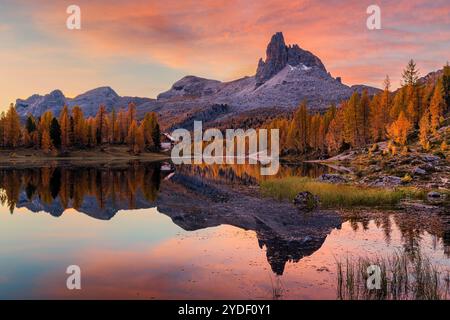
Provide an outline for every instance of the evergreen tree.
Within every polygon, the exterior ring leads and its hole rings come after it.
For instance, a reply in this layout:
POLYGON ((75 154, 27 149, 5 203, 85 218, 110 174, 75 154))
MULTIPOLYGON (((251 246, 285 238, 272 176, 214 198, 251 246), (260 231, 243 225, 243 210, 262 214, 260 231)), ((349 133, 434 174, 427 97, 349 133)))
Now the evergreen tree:
POLYGON ((370 131, 372 140, 376 142, 383 140, 384 124, 382 112, 382 108, 381 101, 383 94, 379 95, 375 95, 370 103, 370 131))
POLYGON ((42 134, 44 130, 50 130, 51 123, 54 117, 52 112, 50 111, 46 111, 41 115, 39 123, 39 130, 41 131, 41 135, 42 134))
POLYGON ((49 130, 44 130, 43 134, 42 135, 41 147, 44 152, 45 153, 49 153, 51 149, 51 140, 50 135, 48 131, 49 130))
POLYGON ((402 85, 405 86, 414 86, 416 85, 419 78, 419 72, 413 59, 411 59, 408 63, 405 69, 403 70, 402 75, 402 85))
POLYGON ((36 122, 33 116, 31 115, 30 114, 27 118, 26 123, 26 129, 29 134, 30 134, 36 130, 37 129, 36 122))
POLYGON ((430 115, 428 111, 426 111, 421 118, 420 122, 419 123, 419 141, 422 147, 427 152, 430 148, 429 138, 430 124, 430 115))
POLYGON ((407 101, 406 96, 407 98, 406 90, 407 92, 407 87, 403 87, 399 89, 398 90, 393 99, 392 106, 389 113, 389 117, 392 121, 396 120, 399 116, 401 112, 406 112, 407 105, 407 101))
POLYGON ((430 120, 431 130, 436 136, 437 130, 440 126, 445 106, 445 103, 443 93, 444 92, 443 88, 443 84, 441 80, 439 80, 436 85, 434 91, 433 97, 432 97, 429 109, 430 111, 430 120))
POLYGON ((83 146, 87 143, 87 139, 85 127, 86 125, 83 112, 81 108, 79 106, 75 106, 72 110, 73 126, 73 143, 77 145, 78 146, 83 146))
POLYGON ((420 115, 419 110, 419 95, 418 93, 419 89, 417 86, 413 85, 409 85, 407 88, 407 104, 406 113, 408 117, 413 125, 417 125, 419 120, 420 115))
POLYGON ((336 113, 335 117, 331 121, 327 131, 325 139, 327 147, 329 153, 336 153, 342 150, 344 146, 344 112, 341 105, 341 107, 336 113))
POLYGON ((2 111, 0 115, 0 146, 3 147, 5 146, 6 138, 6 116, 4 111, 2 111))
POLYGON ((386 136, 386 128, 389 122, 389 116, 391 103, 390 90, 390 80, 387 74, 383 84, 383 92, 378 94, 373 97, 370 103, 370 125, 369 123, 370 131, 371 140, 376 142, 384 140, 386 136))
POLYGON ((63 110, 61 112, 59 119, 59 123, 61 131, 61 147, 64 151, 65 150, 71 145, 71 132, 72 130, 69 115, 68 107, 64 106, 63 110))
POLYGON ((412 124, 403 111, 402 111, 399 116, 397 120, 392 123, 389 127, 388 132, 389 138, 395 142, 401 145, 405 145, 407 141, 408 136, 412 128, 412 124))
POLYGON ((132 102, 130 102, 128 106, 127 117, 127 128, 128 130, 134 120, 135 122, 136 114, 136 107, 134 103, 132 102))
POLYGON ((306 102, 303 102, 300 106, 295 112, 292 120, 290 125, 287 139, 289 148, 294 150, 297 152, 302 153, 306 152, 307 146, 307 140, 308 126, 307 128, 308 120, 308 113, 307 109, 306 102))
POLYGON ((160 136, 161 134, 159 125, 157 117, 157 113, 154 112, 150 113, 149 125, 151 142, 150 147, 150 148, 155 151, 159 151, 161 146, 160 140, 160 136))
MULTIPOLYGON (((50 134, 51 141, 53 145, 54 146, 59 149, 61 146, 61 128, 59 123, 57 119, 55 118, 53 118, 51 122, 49 136, 50 134)), ((45 129, 44 128, 43 134, 45 133, 45 129)))
POLYGON ((117 131, 119 127, 117 123, 117 118, 116 113, 114 107, 111 112, 110 123, 111 130, 110 135, 110 139, 109 139, 111 143, 116 143, 117 141, 118 132, 117 131))
POLYGON ((128 133, 128 129, 127 118, 125 113, 123 109, 119 112, 118 116, 118 120, 117 120, 119 128, 119 143, 123 143, 126 142, 127 135, 128 133))
POLYGON ((136 122, 134 119, 130 126, 127 138, 127 142, 131 150, 136 154, 140 153, 143 149, 145 146, 144 137, 142 127, 138 127, 136 122))
POLYGON ((101 105, 98 111, 95 119, 96 135, 97 144, 101 144, 108 141, 108 119, 106 111, 105 106, 101 105))
POLYGON ((360 97, 358 93, 354 92, 348 102, 343 104, 342 107, 344 111, 344 139, 347 143, 353 147, 355 147, 358 145, 359 139, 358 135, 360 130, 359 128, 358 115, 358 108, 360 101, 360 97))
POLYGON ((18 115, 16 110, 12 104, 11 104, 6 114, 5 129, 5 144, 10 147, 16 147, 19 145, 21 137, 21 128, 19 115, 18 115))
POLYGON ((450 108, 450 67, 448 61, 445 67, 444 65, 443 72, 443 88, 444 92, 445 108, 444 112, 448 112, 450 108))
POLYGON ((357 141, 360 146, 365 144, 369 142, 370 136, 369 120, 370 110, 370 100, 366 88, 363 92, 357 108, 357 117, 358 137, 357 141))

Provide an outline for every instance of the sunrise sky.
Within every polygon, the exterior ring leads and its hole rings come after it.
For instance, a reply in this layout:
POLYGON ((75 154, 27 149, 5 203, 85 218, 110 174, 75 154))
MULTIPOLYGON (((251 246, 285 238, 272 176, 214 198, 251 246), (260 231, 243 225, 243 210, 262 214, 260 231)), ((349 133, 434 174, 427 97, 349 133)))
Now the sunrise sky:
POLYGON ((42 0, 36 1, 0 0, 0 110, 4 109, 17 98, 25 98, 35 93, 44 94, 58 87, 68 96, 73 96, 95 87, 109 85, 121 95, 153 97, 169 88, 173 82, 188 74, 223 80, 229 80, 255 73, 258 58, 265 57, 265 48, 272 34, 279 30, 283 32, 287 43, 295 43, 319 56, 333 76, 341 76, 345 84, 366 84, 379 86, 387 73, 391 76, 394 87, 398 86, 401 70, 411 57, 416 60, 422 75, 442 67, 450 57, 450 2, 446 0, 423 1, 405 0, 388 1, 358 0, 349 1, 210 0, 121 1, 115 0, 86 1, 82 0, 59 1, 42 0), (72 3, 81 7, 82 30, 67 30, 66 25, 66 7, 72 3), (371 31, 366 28, 367 8, 371 3, 381 6, 382 30, 371 31))

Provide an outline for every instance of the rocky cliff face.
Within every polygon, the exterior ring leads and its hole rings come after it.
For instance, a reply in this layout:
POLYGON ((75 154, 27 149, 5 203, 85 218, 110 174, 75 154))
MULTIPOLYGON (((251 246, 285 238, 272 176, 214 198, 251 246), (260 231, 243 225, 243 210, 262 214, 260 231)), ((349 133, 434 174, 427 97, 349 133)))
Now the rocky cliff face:
POLYGON ((257 86, 261 85, 282 70, 288 65, 293 66, 300 66, 304 68, 317 68, 325 72, 327 71, 321 60, 310 52, 302 49, 298 45, 286 46, 282 32, 278 32, 273 35, 266 49, 266 60, 264 61, 260 58, 255 77, 257 86))
POLYGON ((159 95, 156 104, 163 105, 162 109, 171 114, 176 113, 186 113, 192 108, 201 106, 206 107, 216 104, 224 104, 228 106, 231 114, 246 112, 250 110, 264 108, 274 108, 287 111, 298 106, 302 101, 306 100, 310 109, 321 111, 327 108, 331 103, 338 104, 343 100, 349 98, 354 91, 368 90, 370 95, 376 93, 379 89, 358 85, 350 87, 342 83, 340 77, 334 78, 327 71, 321 60, 310 52, 301 48, 297 44, 286 46, 282 32, 273 35, 267 46, 265 61, 260 59, 254 76, 246 77, 228 82, 223 82, 191 76, 185 77, 175 83, 171 89, 159 95))
POLYGON ((37 116, 42 114, 46 111, 49 110, 53 112, 62 108, 67 102, 67 100, 63 93, 59 90, 55 90, 50 93, 43 96, 36 94, 24 100, 20 99, 16 99, 16 110, 20 115, 24 116, 28 113, 30 113, 37 116))

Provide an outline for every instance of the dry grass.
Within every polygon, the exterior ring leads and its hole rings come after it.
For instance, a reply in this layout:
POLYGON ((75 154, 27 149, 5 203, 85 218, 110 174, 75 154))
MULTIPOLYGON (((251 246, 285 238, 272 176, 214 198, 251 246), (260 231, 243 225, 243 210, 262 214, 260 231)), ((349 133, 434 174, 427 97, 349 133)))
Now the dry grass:
POLYGON ((261 190, 263 195, 273 197, 279 200, 287 199, 292 200, 299 192, 308 191, 319 196, 322 206, 330 208, 361 207, 393 207, 399 203, 402 199, 423 199, 427 196, 425 192, 412 188, 401 188, 393 189, 373 188, 343 184, 333 184, 320 182, 304 177, 286 177, 288 178, 274 179, 261 182, 261 190))

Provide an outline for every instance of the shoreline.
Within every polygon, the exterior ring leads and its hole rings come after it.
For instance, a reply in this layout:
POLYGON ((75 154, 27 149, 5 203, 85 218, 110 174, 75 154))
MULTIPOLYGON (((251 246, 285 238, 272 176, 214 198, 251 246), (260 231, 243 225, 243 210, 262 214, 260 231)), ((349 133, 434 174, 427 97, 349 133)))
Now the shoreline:
POLYGON ((68 156, 35 154, 29 155, 20 154, 13 156, 0 151, 0 168, 16 167, 25 168, 25 167, 40 166, 48 164, 62 164, 62 163, 78 165, 122 164, 135 161, 142 162, 157 162, 170 160, 170 155, 162 153, 145 153, 138 155, 131 155, 126 153, 118 154, 113 154, 105 152, 93 151, 74 152, 68 156))

